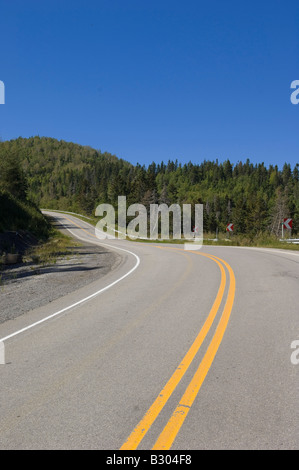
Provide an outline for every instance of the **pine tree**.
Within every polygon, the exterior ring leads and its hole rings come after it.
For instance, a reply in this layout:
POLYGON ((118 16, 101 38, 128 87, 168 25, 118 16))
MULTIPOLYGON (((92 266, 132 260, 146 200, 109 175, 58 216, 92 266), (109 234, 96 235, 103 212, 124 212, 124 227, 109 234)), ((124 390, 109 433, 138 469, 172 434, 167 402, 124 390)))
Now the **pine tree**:
POLYGON ((0 155, 0 189, 5 190, 17 198, 22 200, 26 199, 27 193, 28 188, 26 178, 21 166, 20 160, 16 153, 4 151, 0 155))

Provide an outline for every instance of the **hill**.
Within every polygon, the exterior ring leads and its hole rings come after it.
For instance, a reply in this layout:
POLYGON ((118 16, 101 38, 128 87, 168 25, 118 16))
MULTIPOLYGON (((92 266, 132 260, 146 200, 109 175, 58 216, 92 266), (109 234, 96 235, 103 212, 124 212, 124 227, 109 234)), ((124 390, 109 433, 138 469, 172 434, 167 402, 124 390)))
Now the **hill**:
POLYGON ((28 190, 28 198, 38 206, 55 209, 78 210, 89 213, 93 211, 97 200, 108 200, 110 187, 109 183, 116 175, 125 180, 133 166, 126 162, 108 153, 102 153, 89 147, 45 137, 33 137, 28 139, 21 138, 0 143, 0 154, 6 152, 18 155, 27 180, 28 190))
POLYGON ((190 163, 183 165, 174 160, 159 164, 153 163, 147 167, 138 165, 134 166, 127 162, 111 154, 76 144, 45 137, 34 137, 27 139, 21 138, 0 143, 0 157, 7 153, 17 155, 26 178, 27 196, 36 206, 92 214, 98 204, 105 202, 117 205, 117 195, 126 195, 128 204, 138 202, 148 206, 152 203, 180 203, 204 203, 204 231, 224 230, 228 222, 234 223, 237 232, 254 236, 260 232, 270 232, 279 236, 283 217, 291 217, 294 221, 294 233, 299 233, 299 164, 292 168, 286 162, 281 170, 276 166, 265 167, 264 162, 254 166, 249 160, 234 165, 228 160, 222 163, 205 160, 198 164, 190 163))

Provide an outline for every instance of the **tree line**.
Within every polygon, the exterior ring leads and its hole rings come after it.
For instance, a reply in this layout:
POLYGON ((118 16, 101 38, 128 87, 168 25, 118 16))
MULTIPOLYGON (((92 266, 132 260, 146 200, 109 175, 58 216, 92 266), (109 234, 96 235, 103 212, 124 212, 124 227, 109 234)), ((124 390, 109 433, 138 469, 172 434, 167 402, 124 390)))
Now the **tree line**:
POLYGON ((0 143, 0 189, 8 191, 18 197, 32 201, 37 207, 66 210, 93 215, 98 204, 107 203, 117 206, 117 199, 120 194, 126 196, 128 205, 138 202, 148 207, 152 204, 204 204, 204 232, 224 231, 228 223, 234 223, 236 233, 253 235, 262 232, 267 232, 280 236, 282 218, 289 217, 293 219, 293 234, 299 233, 299 163, 292 167, 286 162, 280 170, 276 165, 253 164, 249 159, 233 164, 228 160, 223 162, 205 160, 199 163, 180 164, 177 160, 151 164, 146 166, 138 164, 134 165, 109 153, 61 140, 37 136, 26 139, 20 138, 0 143))

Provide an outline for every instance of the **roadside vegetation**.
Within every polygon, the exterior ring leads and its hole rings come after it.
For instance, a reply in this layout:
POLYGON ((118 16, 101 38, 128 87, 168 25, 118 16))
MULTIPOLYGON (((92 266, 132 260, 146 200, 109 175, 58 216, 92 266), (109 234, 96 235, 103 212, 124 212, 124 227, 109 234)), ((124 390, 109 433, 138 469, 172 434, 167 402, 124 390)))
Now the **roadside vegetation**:
POLYGON ((49 219, 42 214, 40 210, 28 195, 28 185, 26 173, 22 167, 20 158, 16 152, 3 151, 0 155, 0 265, 3 266, 7 261, 7 254, 14 254, 20 256, 14 261, 31 261, 38 264, 54 264, 59 257, 70 255, 74 246, 80 246, 69 237, 56 230, 51 224, 49 219))
POLYGON ((17 198, 17 197, 5 190, 0 190, 0 232, 11 231, 27 230, 40 239, 45 239, 49 236, 50 224, 44 217, 38 208, 34 204, 27 200, 17 198))
POLYGON ((28 188, 27 177, 22 167, 21 160, 16 152, 5 150, 0 153, 0 232, 10 231, 27 230, 40 239, 48 236, 50 225, 44 217, 37 206, 28 196, 28 188))
POLYGON ((50 226, 38 208, 53 209, 78 213, 92 218, 96 222, 94 215, 96 207, 102 203, 112 204, 116 209, 116 221, 118 196, 126 196, 128 206, 136 202, 142 204, 149 210, 150 204, 192 204, 203 204, 204 244, 226 244, 242 246, 264 246, 297 249, 295 245, 280 242, 281 232, 281 224, 284 218, 293 218, 292 237, 299 237, 299 163, 292 168, 286 161, 282 168, 272 165, 266 167, 264 163, 252 164, 249 159, 234 165, 228 160, 221 162, 204 160, 196 164, 190 162, 183 165, 176 161, 153 163, 147 167, 139 165, 133 165, 111 154, 89 147, 45 137, 32 137, 27 139, 21 138, 0 143, 0 232, 21 229, 28 230, 36 235, 39 240, 47 240, 50 235, 50 226), (233 235, 227 240, 226 227, 229 222, 235 225, 233 235), (214 241, 217 230, 219 241, 214 241))
MULTIPOLYGON (((286 241, 280 241, 280 238, 268 232, 260 232, 255 236, 243 234, 238 235, 232 234, 228 235, 228 232, 221 232, 217 234, 217 239, 215 233, 209 232, 204 232, 203 237, 203 245, 234 246, 240 246, 272 248, 276 248, 292 250, 299 250, 299 244, 289 243, 286 241)), ((187 242, 192 244, 192 240, 185 240, 182 235, 182 239, 175 239, 163 240, 159 239, 155 240, 148 239, 146 240, 138 238, 134 239, 127 237, 128 241, 143 243, 183 244, 187 242)), ((76 217, 94 226, 99 222, 99 218, 92 216, 87 217, 81 214, 73 213, 76 217)), ((115 230, 119 229, 116 223, 115 230)), ((60 211, 67 215, 68 213, 64 211, 60 211)))
MULTIPOLYGON (((242 235, 232 236, 228 239, 226 235, 219 234, 217 239, 215 238, 209 238, 213 236, 211 234, 204 233, 203 241, 203 245, 226 246, 256 247, 265 248, 272 248, 294 250, 299 250, 299 245, 291 243, 285 242, 281 242, 276 238, 278 237, 270 236, 267 234, 262 234, 255 238, 250 238, 242 235)), ((143 243, 162 243, 177 244, 192 243, 192 240, 186 240, 182 238, 177 240, 173 239, 167 240, 143 240, 137 239, 133 241, 143 243)))
POLYGON ((39 243, 35 246, 31 247, 25 254, 23 260, 28 262, 32 262, 35 264, 46 265, 55 264, 59 258, 67 258, 71 256, 74 252, 75 247, 81 246, 81 244, 70 237, 64 234, 58 230, 52 227, 49 232, 49 236, 47 240, 39 243))

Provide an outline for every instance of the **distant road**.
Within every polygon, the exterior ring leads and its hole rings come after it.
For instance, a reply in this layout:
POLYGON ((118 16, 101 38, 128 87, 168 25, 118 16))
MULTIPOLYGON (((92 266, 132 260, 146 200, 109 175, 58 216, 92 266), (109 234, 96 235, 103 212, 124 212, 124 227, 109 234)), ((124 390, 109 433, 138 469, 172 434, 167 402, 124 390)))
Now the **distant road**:
POLYGON ((164 449, 181 450, 204 449, 299 449, 299 366, 291 363, 291 343, 299 337, 299 253, 291 251, 208 246, 197 252, 185 252, 182 245, 129 242, 121 240, 98 240, 91 225, 70 215, 52 214, 71 235, 87 242, 104 245, 121 254, 123 260, 117 269, 89 285, 15 319, 0 325, 0 341, 4 339, 7 364, 0 366, 1 399, 0 412, 0 449, 164 449))

